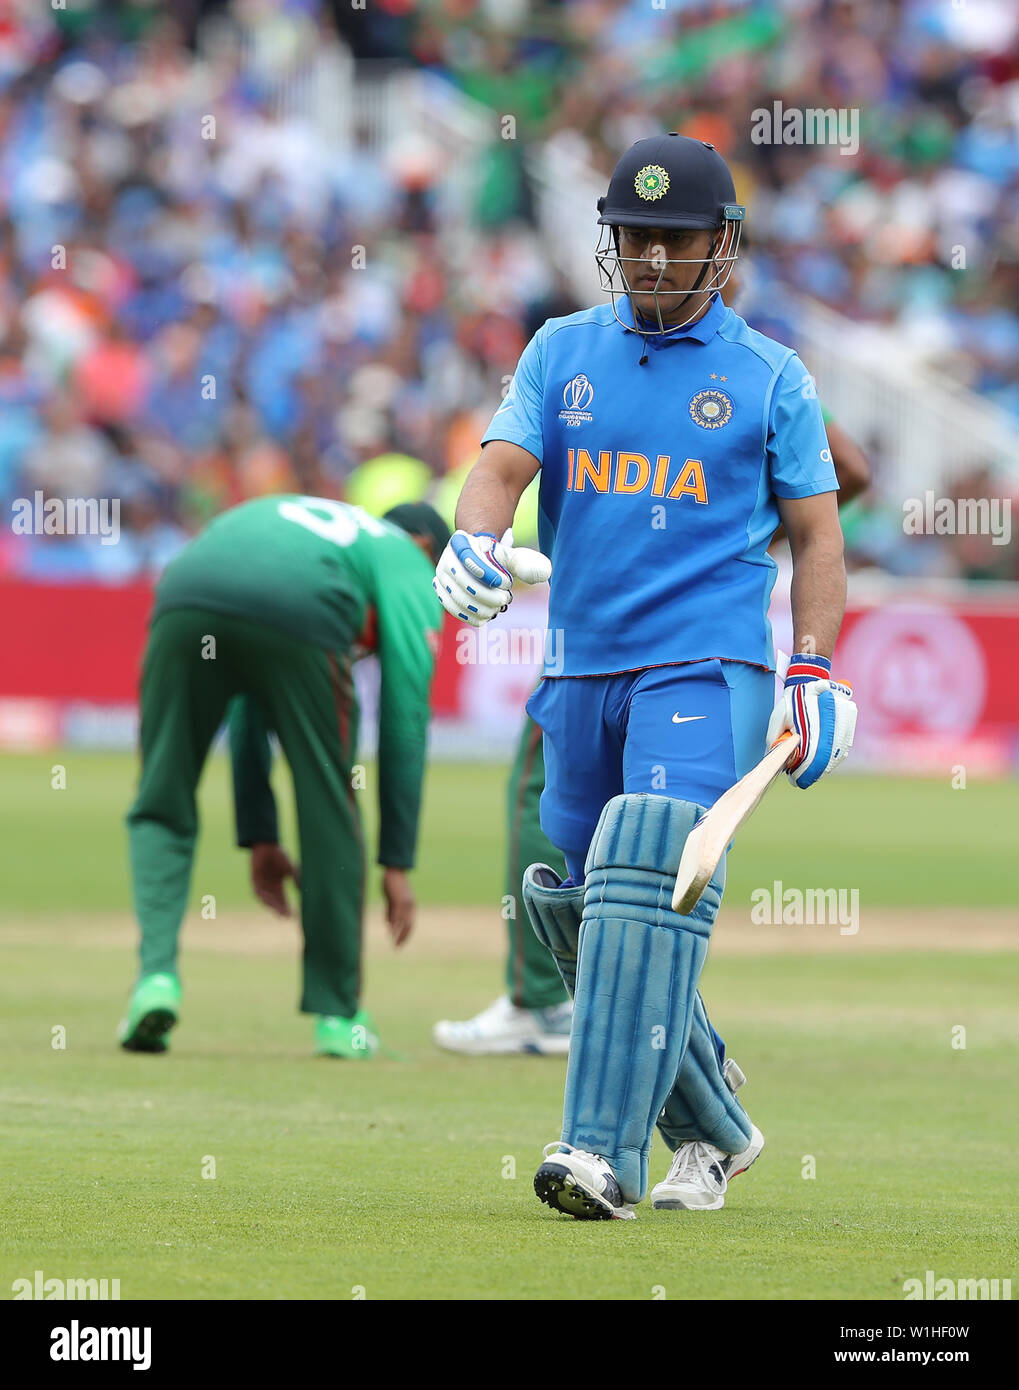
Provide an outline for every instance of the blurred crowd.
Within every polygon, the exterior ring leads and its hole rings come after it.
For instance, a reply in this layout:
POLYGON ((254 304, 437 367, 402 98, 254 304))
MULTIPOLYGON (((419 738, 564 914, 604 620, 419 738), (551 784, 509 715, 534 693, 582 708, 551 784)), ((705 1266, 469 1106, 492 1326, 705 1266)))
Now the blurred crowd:
MULTIPOLYGON (((585 163, 606 175, 627 143, 665 128, 713 141, 731 162, 750 215, 746 245, 766 331, 782 324, 783 293, 798 289, 854 319, 888 322, 958 380, 1019 417, 1019 27, 1015 8, 988 0, 660 0, 368 0, 363 10, 342 0, 233 0, 229 3, 81 0, 63 10, 22 0, 0 2, 0 496, 119 497, 122 539, 109 547, 72 536, 0 536, 0 573, 62 579, 151 575, 214 512, 250 496, 286 489, 358 498, 366 464, 415 472, 448 506, 522 347, 544 318, 581 308, 537 224, 525 153, 543 143, 568 188, 571 169, 585 163), (463 93, 495 114, 459 203, 448 196, 451 157, 426 111, 419 130, 388 127, 371 101, 348 100, 356 70, 362 94, 402 70, 431 72, 463 93), (775 105, 859 110, 859 153, 848 159, 837 148, 753 142, 751 113, 775 105), (513 115, 515 139, 500 139, 500 119, 513 115)), ((873 495, 846 524, 852 563, 905 573, 1018 579, 1016 548, 903 535, 900 500, 873 495)), ((1001 490, 989 458, 987 473, 958 484, 1001 490)))

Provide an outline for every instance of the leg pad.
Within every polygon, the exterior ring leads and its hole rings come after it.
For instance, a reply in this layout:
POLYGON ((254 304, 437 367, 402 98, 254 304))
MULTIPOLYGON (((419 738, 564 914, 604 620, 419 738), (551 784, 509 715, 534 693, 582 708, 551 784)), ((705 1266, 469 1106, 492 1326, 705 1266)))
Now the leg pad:
POLYGON ((678 1075, 658 1121, 658 1128, 667 1145, 673 1152, 688 1140, 704 1140, 729 1153, 739 1153, 747 1148, 751 1137, 751 1121, 735 1096, 735 1087, 744 1079, 732 1062, 724 1064, 720 1061, 719 1050, 702 999, 697 993, 689 1040, 678 1075))
POLYGON ((677 1077, 687 1046, 696 1000, 696 989, 725 876, 722 865, 691 916, 681 917, 671 907, 672 887, 686 838, 702 810, 695 804, 647 794, 630 794, 614 798, 604 808, 588 854, 575 995, 575 1008, 564 1107, 563 1141, 602 1155, 614 1169, 626 1202, 640 1201, 647 1190, 647 1157, 654 1128, 677 1077))
POLYGON ((526 870, 523 880, 522 895, 534 933, 553 955, 565 985, 571 996, 575 991, 579 938, 585 891, 584 885, 563 888, 558 874, 546 864, 533 864, 526 870))

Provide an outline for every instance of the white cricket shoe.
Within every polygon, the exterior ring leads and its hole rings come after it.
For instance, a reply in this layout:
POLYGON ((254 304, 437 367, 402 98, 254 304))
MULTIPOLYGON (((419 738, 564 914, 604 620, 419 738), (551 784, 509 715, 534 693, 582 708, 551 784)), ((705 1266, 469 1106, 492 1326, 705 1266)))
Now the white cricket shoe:
POLYGON ((764 1149, 764 1136, 753 1124, 749 1146, 739 1154, 729 1154, 706 1141, 690 1141, 681 1145, 676 1151, 668 1175, 652 1191, 652 1207, 658 1210, 717 1210, 723 1206, 729 1180, 750 1167, 764 1149))
POLYGON ((524 1009, 516 1007, 507 996, 502 996, 475 1017, 465 1022, 440 1021, 433 1029, 434 1043, 446 1050, 471 1055, 500 1055, 525 1053, 547 1055, 564 1055, 568 1054, 573 1008, 572 999, 545 1009, 524 1009))
POLYGON ((632 1206, 624 1202, 617 1179, 611 1167, 601 1156, 575 1148, 560 1140, 545 1146, 543 1153, 544 1160, 535 1175, 534 1188, 540 1200, 554 1209, 581 1219, 593 1220, 616 1219, 636 1219, 632 1206))

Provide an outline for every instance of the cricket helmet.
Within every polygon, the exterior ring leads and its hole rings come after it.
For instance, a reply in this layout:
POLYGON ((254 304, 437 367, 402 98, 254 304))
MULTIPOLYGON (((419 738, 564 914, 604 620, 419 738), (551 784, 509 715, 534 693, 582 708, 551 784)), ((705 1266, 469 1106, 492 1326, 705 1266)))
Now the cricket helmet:
POLYGON ((673 230, 707 230, 716 232, 708 258, 680 259, 655 258, 651 263, 660 269, 659 285, 670 265, 701 265, 701 271, 691 289, 684 291, 653 291, 658 327, 646 333, 666 333, 690 323, 708 297, 725 286, 736 262, 745 210, 736 200, 734 181, 727 165, 713 145, 674 133, 638 140, 618 161, 605 196, 598 201, 599 224, 603 229, 596 254, 602 290, 611 296, 615 317, 628 328, 633 326, 620 316, 617 299, 630 293, 628 270, 649 264, 646 257, 624 257, 620 254, 619 227, 673 230), (690 316, 682 323, 665 326, 662 311, 685 296, 693 300, 690 316))

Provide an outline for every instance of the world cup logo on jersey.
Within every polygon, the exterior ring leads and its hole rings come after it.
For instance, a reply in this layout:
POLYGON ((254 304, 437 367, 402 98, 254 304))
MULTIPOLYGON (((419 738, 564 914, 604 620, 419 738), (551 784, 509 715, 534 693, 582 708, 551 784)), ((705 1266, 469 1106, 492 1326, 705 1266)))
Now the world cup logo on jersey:
POLYGON ((559 412, 559 419, 568 426, 576 426, 593 421, 593 416, 587 409, 593 399, 594 387, 584 373, 579 373, 565 384, 562 397, 564 409, 559 412))

